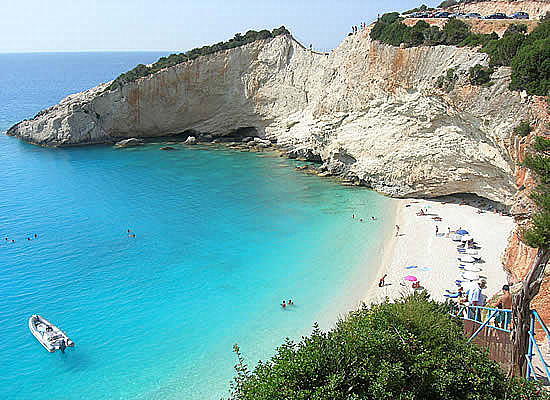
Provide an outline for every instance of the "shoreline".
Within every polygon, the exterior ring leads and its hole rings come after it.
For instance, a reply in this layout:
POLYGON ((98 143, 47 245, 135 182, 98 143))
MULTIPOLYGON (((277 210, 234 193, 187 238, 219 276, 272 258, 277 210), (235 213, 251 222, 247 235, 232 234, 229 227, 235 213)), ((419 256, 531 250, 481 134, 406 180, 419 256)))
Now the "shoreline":
POLYGON ((502 285, 508 283, 508 276, 502 265, 501 258, 507 246, 509 238, 515 227, 514 218, 487 211, 477 214, 479 203, 484 201, 477 198, 474 202, 466 195, 455 195, 433 200, 411 199, 394 199, 394 217, 390 236, 386 236, 379 265, 376 270, 377 275, 364 295, 363 302, 367 304, 380 302, 387 298, 394 300, 404 294, 413 293, 411 282, 406 282, 403 278, 407 275, 412 275, 418 278, 421 288, 426 289, 432 298, 439 301, 446 301, 445 290, 456 290, 455 280, 462 279, 456 247, 458 243, 447 237, 448 228, 452 231, 460 228, 468 230, 480 248, 478 253, 482 261, 473 265, 482 269, 478 275, 488 283, 482 293, 489 299, 501 290, 502 285), (388 274, 383 287, 378 287, 379 278, 384 274, 388 274), (421 216, 415 215, 419 210, 427 207, 429 215, 421 216), (395 236, 395 224, 400 226, 400 236, 395 236), (432 219, 437 216, 443 218, 440 222, 432 219), (439 232, 438 236, 434 233, 437 225, 439 232), (417 266, 406 270, 407 266, 417 266), (465 199, 467 204, 460 205, 465 199))

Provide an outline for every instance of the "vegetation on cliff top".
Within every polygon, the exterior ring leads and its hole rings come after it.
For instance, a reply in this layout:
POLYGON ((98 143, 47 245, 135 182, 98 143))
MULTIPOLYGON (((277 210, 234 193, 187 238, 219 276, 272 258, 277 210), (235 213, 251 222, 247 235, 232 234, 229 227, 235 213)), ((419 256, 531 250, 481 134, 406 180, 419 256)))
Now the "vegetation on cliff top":
MULTIPOLYGON (((546 249, 550 249, 550 139, 541 136, 537 136, 529 154, 528 153, 522 165, 536 173, 538 184, 531 195, 537 207, 537 212, 533 214, 529 228, 523 231, 522 238, 525 243, 533 248, 546 249)), ((530 130, 529 121, 526 122, 528 128, 523 130, 529 134, 530 130)))
POLYGON ((162 69, 176 65, 196 58, 200 56, 212 54, 222 50, 226 50, 242 46, 253 42, 257 40, 265 39, 275 37, 282 34, 289 34, 290 32, 283 26, 282 26, 271 31, 267 30, 256 31, 254 30, 248 30, 244 36, 240 33, 235 34, 233 38, 225 42, 220 42, 210 46, 204 46, 200 48, 196 48, 184 53, 172 54, 166 57, 162 57, 156 62, 150 66, 140 64, 131 70, 118 76, 107 89, 114 90, 123 86, 127 83, 132 82, 138 79, 152 74, 162 69))
MULTIPOLYGON (((514 90, 525 90, 530 94, 545 96, 549 94, 550 86, 550 18, 546 17, 531 33, 527 35, 527 26, 522 24, 511 24, 500 39, 496 33, 486 34, 478 34, 472 33, 469 26, 462 21, 454 18, 449 19, 442 29, 436 26, 431 26, 422 20, 410 27, 403 24, 398 12, 385 14, 377 21, 370 33, 371 38, 395 46, 403 45, 410 47, 425 45, 431 46, 436 45, 481 46, 480 51, 487 53, 490 58, 489 66, 492 72, 494 67, 505 66, 510 66, 512 70, 510 88, 514 90)), ((479 82, 486 82, 485 74, 479 82)))
POLYGON ((237 374, 232 385, 231 398, 243 400, 304 399, 409 399, 528 399, 533 400, 548 399, 548 395, 540 391, 538 387, 521 379, 507 379, 496 363, 488 359, 486 353, 475 345, 466 342, 461 321, 450 316, 448 305, 429 300, 426 292, 414 294, 393 303, 385 302, 351 312, 347 318, 338 322, 335 328, 325 334, 315 325, 312 334, 296 343, 287 339, 270 361, 259 363, 253 371, 249 371, 236 344, 234 348, 238 358, 236 367, 237 374))

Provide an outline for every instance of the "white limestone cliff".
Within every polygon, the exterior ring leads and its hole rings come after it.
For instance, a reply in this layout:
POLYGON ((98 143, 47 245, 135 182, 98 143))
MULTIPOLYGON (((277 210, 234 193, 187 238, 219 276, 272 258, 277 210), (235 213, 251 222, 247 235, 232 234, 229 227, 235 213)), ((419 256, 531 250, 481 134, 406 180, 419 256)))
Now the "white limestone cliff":
POLYGON ((509 205, 516 191, 514 180, 514 163, 508 152, 513 127, 527 116, 529 99, 507 89, 510 71, 503 67, 494 73, 491 87, 470 86, 467 76, 469 68, 477 64, 487 64, 487 56, 472 49, 448 46, 397 48, 371 41, 365 29, 357 35, 349 36, 329 55, 314 54, 300 45, 288 34, 203 57, 158 72, 114 91, 105 90, 109 84, 102 84, 85 92, 69 96, 56 105, 41 112, 31 120, 21 122, 10 129, 7 133, 36 144, 56 146, 111 142, 130 137, 150 137, 180 134, 196 136, 197 132, 218 136, 228 135, 240 128, 256 128, 258 136, 272 140, 293 156, 301 156, 322 161, 324 170, 353 179, 392 196, 433 196, 464 192, 473 193, 509 205), (437 87, 437 79, 453 67, 459 79, 448 93, 437 87))

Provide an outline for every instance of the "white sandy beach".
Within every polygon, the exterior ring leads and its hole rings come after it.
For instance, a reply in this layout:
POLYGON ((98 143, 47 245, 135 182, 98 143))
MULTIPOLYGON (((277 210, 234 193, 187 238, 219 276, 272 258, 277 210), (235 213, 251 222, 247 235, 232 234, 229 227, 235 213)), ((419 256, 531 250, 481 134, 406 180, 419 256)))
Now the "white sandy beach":
POLYGON ((455 242, 447 237, 448 227, 452 231, 462 228, 468 231, 480 248, 478 252, 483 262, 474 264, 483 270, 478 274, 487 281, 487 288, 482 291, 489 298, 500 290, 503 284, 507 283, 506 274, 502 267, 501 257, 507 245, 508 238, 514 227, 513 218, 489 212, 477 214, 477 208, 469 205, 459 205, 458 202, 442 204, 447 199, 436 201, 408 199, 395 201, 396 210, 395 223, 400 227, 399 236, 395 236, 395 227, 383 250, 378 276, 369 289, 365 301, 369 303, 382 301, 387 295, 391 300, 403 294, 412 292, 411 283, 403 280, 404 276, 411 275, 417 277, 421 287, 425 288, 434 299, 444 301, 445 289, 456 290, 455 280, 462 279, 459 267, 457 245, 461 242, 455 242), (378 280, 383 274, 387 274, 384 287, 378 287, 378 280), (415 215, 419 210, 426 207, 430 215, 420 216, 415 215), (442 218, 439 223, 432 218, 436 215, 442 218), (435 235, 436 225, 439 229, 439 236, 435 235), (404 269, 408 266, 417 266, 417 268, 404 269))

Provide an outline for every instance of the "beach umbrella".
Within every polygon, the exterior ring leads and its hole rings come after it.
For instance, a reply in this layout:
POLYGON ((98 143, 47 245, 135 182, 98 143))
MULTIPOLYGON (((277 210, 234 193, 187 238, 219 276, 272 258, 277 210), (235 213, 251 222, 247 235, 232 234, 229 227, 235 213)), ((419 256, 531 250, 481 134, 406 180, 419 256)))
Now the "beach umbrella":
POLYGON ((417 278, 414 276, 408 275, 404 277, 404 280, 411 281, 411 282, 416 281, 417 281, 417 278))
POLYGON ((469 255, 478 255, 478 251, 473 249, 466 249, 465 253, 469 255))
POLYGON ((473 237, 471 235, 467 234, 466 234, 462 236, 461 241, 464 242, 471 240, 473 240, 473 237))
POLYGON ((481 272, 481 268, 470 265, 469 266, 465 266, 464 269, 466 271, 477 272, 481 272))
POLYGON ((462 235, 468 234, 469 232, 463 229, 459 229, 461 230, 456 231, 457 234, 462 235))
POLYGON ((458 257, 459 260, 463 262, 471 263, 475 262, 475 260, 472 256, 468 255, 463 255, 465 256, 458 257))
POLYGON ((467 271, 463 273, 464 280, 465 279, 472 281, 477 280, 479 279, 479 275, 476 273, 471 271, 467 271))

